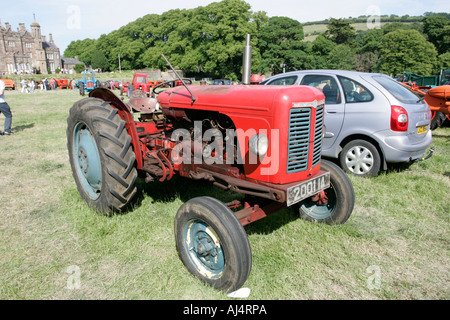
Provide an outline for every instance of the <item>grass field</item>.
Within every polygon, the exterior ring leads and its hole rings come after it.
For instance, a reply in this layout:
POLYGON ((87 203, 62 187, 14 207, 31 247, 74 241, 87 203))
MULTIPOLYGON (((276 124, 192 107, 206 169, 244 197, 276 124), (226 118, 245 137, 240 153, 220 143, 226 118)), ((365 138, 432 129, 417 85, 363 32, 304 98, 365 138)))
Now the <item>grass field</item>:
MULTIPOLYGON (((202 284, 190 275, 179 259, 175 247, 173 225, 176 212, 182 203, 195 196, 208 195, 224 200, 232 199, 233 195, 204 184, 178 178, 166 183, 145 184, 139 181, 139 194, 133 209, 125 214, 111 217, 100 216, 88 209, 78 193, 71 173, 66 147, 66 121, 69 109, 80 97, 78 93, 64 90, 31 94, 7 91, 6 98, 12 109, 14 136, 0 136, 0 299, 229 299, 226 295, 202 284)), ((357 196, 353 214, 345 225, 335 227, 310 223, 299 219, 288 209, 246 227, 253 253, 253 268, 245 286, 251 289, 250 299, 380 299, 450 299, 449 215, 450 163, 450 128, 440 128, 434 132, 435 155, 427 161, 406 166, 397 166, 373 179, 351 178, 357 196)), ((1 130, 4 117, 0 116, 1 130)))
MULTIPOLYGON (((312 24, 310 25, 304 25, 303 28, 304 34, 305 36, 304 41, 308 42, 312 42, 316 39, 318 35, 326 31, 329 25, 325 24, 312 24)), ((367 23, 352 23, 351 25, 355 30, 357 32, 361 32, 369 30, 369 27, 373 23, 374 22, 370 20, 369 22, 369 26, 368 25, 367 23)), ((382 22, 381 21, 380 26, 381 27, 386 24, 389 24, 386 22, 382 22)), ((408 23, 403 23, 406 24, 410 24, 408 23)))

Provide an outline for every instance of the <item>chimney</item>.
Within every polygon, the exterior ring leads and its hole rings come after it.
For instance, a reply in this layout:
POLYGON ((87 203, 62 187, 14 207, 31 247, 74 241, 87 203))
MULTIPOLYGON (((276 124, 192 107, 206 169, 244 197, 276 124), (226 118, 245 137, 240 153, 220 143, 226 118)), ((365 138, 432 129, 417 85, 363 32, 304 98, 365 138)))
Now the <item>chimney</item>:
POLYGON ((53 43, 53 40, 52 33, 49 33, 49 42, 52 43, 53 43))
POLYGON ((5 26, 6 30, 8 30, 12 27, 11 26, 9 22, 5 22, 5 26))
POLYGON ((19 29, 21 33, 24 33, 26 31, 25 24, 23 23, 19 23, 19 29))

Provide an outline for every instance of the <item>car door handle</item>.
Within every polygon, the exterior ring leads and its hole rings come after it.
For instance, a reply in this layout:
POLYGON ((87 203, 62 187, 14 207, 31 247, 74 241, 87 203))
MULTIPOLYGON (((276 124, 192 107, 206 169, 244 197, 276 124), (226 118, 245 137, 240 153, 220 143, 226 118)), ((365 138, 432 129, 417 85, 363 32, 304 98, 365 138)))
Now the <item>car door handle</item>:
POLYGON ((332 114, 337 113, 337 109, 328 109, 327 108, 326 113, 332 114))

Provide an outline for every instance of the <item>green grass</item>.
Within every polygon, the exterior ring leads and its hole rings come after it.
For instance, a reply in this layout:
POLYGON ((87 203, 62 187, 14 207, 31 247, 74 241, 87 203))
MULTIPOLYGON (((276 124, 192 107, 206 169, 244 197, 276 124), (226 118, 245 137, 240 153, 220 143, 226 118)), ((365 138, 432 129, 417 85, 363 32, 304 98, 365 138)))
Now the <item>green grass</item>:
MULTIPOLYGON (((321 23, 323 24, 318 24, 304 25, 303 28, 304 34, 305 36, 304 41, 308 42, 312 42, 316 39, 318 35, 326 31, 329 25, 321 23)), ((369 27, 367 23, 363 23, 359 22, 360 23, 352 23, 351 25, 355 30, 357 32, 363 32, 369 30, 369 27)), ((389 24, 389 22, 380 22, 380 27, 384 26, 385 24, 389 24)), ((403 22, 403 24, 410 24, 412 23, 407 23, 403 22)), ((370 21, 369 25, 371 25, 372 21, 370 21)))
MULTIPOLYGON (((125 214, 111 217, 100 216, 89 209, 78 194, 72 175, 66 148, 66 121, 69 109, 80 97, 76 92, 58 90, 27 95, 7 90, 6 97, 14 113, 13 124, 14 135, 0 137, 0 160, 2 171, 0 177, 0 299, 229 299, 226 295, 202 284, 187 272, 176 252, 173 227, 175 214, 182 203, 195 196, 208 195, 229 202, 235 195, 201 183, 176 177, 170 182, 148 184, 138 181, 139 193, 133 209, 125 214), (80 272, 80 288, 70 287, 74 265, 80 272)), ((346 224, 334 227, 310 223, 299 219, 288 209, 249 225, 246 229, 252 247, 253 261, 251 274, 245 285, 251 289, 250 299, 450 299, 449 246, 450 127, 434 130, 435 155, 429 160, 407 166, 396 166, 372 180, 350 176, 357 196, 354 212, 346 224), (379 285, 373 286, 374 269, 379 271, 379 285)))

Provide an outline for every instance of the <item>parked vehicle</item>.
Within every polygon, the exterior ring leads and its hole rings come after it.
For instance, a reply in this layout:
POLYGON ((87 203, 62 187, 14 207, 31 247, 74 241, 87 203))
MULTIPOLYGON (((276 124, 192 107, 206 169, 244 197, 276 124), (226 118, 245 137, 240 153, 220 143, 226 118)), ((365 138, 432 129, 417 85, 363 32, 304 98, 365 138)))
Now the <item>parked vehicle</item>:
POLYGON ((129 96, 131 95, 134 90, 140 90, 144 92, 147 96, 147 98, 150 94, 151 89, 154 85, 153 82, 149 82, 148 80, 148 76, 147 74, 139 73, 135 73, 131 82, 132 83, 126 83, 124 82, 122 91, 128 95, 129 96))
POLYGON ((117 80, 106 80, 105 83, 104 87, 106 87, 112 90, 116 89, 120 89, 121 85, 121 82, 117 80))
POLYGON ((93 71, 84 71, 83 74, 83 79, 82 79, 78 81, 78 86, 80 94, 80 95, 84 96, 86 92, 88 93, 97 88, 101 87, 100 81, 95 78, 95 72, 93 71))
POLYGON ((56 86, 60 88, 61 89, 69 88, 71 87, 68 79, 57 79, 56 82, 56 86))
MULTIPOLYGON (((321 150, 323 123, 323 93, 310 87, 225 86, 221 87, 197 85, 188 86, 177 74, 178 79, 156 86, 153 91, 157 98, 142 97, 136 104, 132 98, 127 104, 110 90, 103 88, 94 89, 87 98, 76 102, 70 110, 67 129, 68 152, 74 178, 81 196, 91 208, 106 214, 125 210, 137 193, 136 177, 145 177, 146 183, 163 182, 178 176, 203 181, 242 195, 227 203, 208 196, 196 197, 184 203, 175 216, 174 238, 180 258, 190 272, 202 281, 220 290, 231 292, 240 288, 248 278, 252 264, 251 248, 244 226, 254 222, 287 207, 291 207, 298 215, 306 220, 334 225, 344 223, 351 215, 354 205, 354 192, 350 179, 339 167, 328 161, 321 161, 321 150), (291 139, 279 139, 288 134, 291 139), (183 86, 175 86, 178 80, 183 86)), ((175 71, 166 58, 166 63, 175 71)))
POLYGON ((226 79, 215 79, 212 84, 213 85, 232 85, 232 80, 226 79))
POLYGON ((5 88, 8 89, 16 90, 15 89, 15 84, 14 80, 10 79, 1 79, 5 84, 5 88))
POLYGON ((440 75, 424 76, 409 72, 405 72, 402 74, 395 76, 398 81, 412 86, 413 85, 420 87, 432 87, 444 85, 445 83, 449 81, 450 77, 450 69, 441 69, 440 75))
POLYGON ((376 176, 380 170, 387 170, 387 163, 409 162, 424 160, 432 155, 433 149, 425 156, 432 142, 432 134, 430 128, 431 114, 430 109, 426 102, 411 91, 390 77, 383 74, 335 70, 307 70, 286 73, 273 76, 263 81, 260 85, 303 85, 314 86, 323 92, 325 96, 325 121, 326 130, 322 147, 322 156, 338 159, 343 169, 356 175, 366 177, 376 176))

